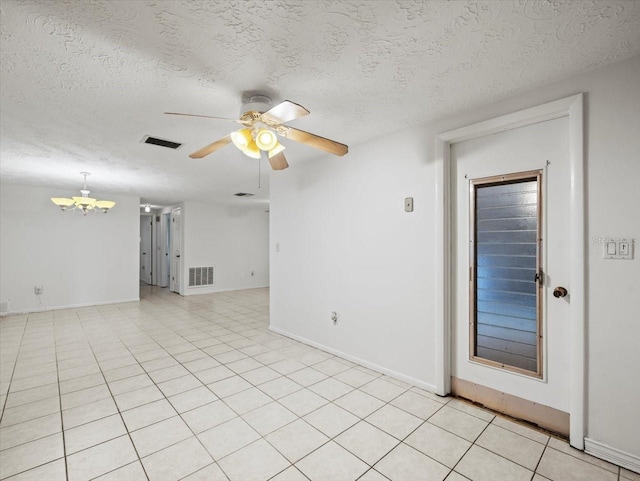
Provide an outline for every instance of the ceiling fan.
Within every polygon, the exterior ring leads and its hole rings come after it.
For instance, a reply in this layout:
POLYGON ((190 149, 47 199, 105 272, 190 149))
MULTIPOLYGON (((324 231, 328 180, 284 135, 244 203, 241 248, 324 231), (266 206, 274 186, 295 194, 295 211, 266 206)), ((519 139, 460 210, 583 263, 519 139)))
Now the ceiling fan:
POLYGON ((348 152, 348 146, 344 144, 307 132, 283 124, 309 114, 308 110, 300 105, 286 100, 275 106, 271 106, 271 98, 260 95, 255 95, 250 98, 248 103, 242 105, 240 119, 231 119, 211 116, 169 112, 164 114, 224 120, 242 124, 242 128, 192 153, 188 156, 195 159, 205 157, 228 144, 232 143, 247 156, 258 159, 262 157, 267 157, 273 170, 283 170, 289 166, 283 152, 285 148, 278 140, 277 135, 291 140, 302 143, 335 155, 342 156, 348 152))

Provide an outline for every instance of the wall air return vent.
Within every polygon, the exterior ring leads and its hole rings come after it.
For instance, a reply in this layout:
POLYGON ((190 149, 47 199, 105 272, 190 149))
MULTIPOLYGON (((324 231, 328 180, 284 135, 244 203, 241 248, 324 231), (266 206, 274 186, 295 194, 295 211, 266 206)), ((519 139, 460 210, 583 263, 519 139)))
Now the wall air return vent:
POLYGON ((175 142, 146 135, 141 141, 143 143, 155 145, 172 149, 176 150, 180 148, 183 144, 175 142))
POLYGON ((214 267, 189 267, 189 278, 188 287, 202 287, 209 286, 214 284, 214 267))
POLYGON ((255 195, 251 193, 246 193, 240 192, 235 194, 234 195, 234 196, 241 197, 249 197, 255 195))

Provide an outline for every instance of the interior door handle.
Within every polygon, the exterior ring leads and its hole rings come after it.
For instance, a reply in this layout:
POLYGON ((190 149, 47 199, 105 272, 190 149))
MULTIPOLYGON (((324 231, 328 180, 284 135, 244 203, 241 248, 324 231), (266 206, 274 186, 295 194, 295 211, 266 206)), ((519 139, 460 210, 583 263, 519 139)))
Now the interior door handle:
POLYGON ((563 298, 567 296, 568 292, 566 288, 562 287, 558 286, 560 287, 556 287, 553 292, 554 297, 559 298, 563 298))
POLYGON ((176 258, 180 258, 180 255, 176 255, 176 258))

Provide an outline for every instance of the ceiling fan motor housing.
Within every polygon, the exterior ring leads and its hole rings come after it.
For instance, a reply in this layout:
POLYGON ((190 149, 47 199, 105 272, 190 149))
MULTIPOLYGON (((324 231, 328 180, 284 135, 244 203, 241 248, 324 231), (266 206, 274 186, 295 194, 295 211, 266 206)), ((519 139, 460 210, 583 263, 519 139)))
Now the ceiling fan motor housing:
POLYGON ((272 102, 270 98, 266 96, 260 95, 251 96, 248 102, 243 104, 241 108, 240 115, 241 117, 250 112, 254 112, 263 113, 269 110, 272 106, 272 102))

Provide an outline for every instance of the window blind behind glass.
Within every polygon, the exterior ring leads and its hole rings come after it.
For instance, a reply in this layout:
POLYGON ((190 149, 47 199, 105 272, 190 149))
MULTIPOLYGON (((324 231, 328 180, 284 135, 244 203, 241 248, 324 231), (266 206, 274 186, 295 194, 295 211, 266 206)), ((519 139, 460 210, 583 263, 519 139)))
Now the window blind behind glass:
POLYGON ((475 308, 476 321, 475 356, 535 372, 537 368, 537 285, 534 279, 537 265, 538 197, 538 180, 527 180, 498 184, 478 185, 475 190, 476 265, 475 308))

